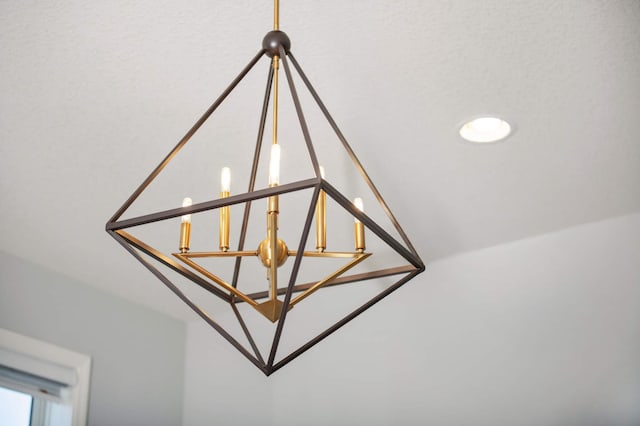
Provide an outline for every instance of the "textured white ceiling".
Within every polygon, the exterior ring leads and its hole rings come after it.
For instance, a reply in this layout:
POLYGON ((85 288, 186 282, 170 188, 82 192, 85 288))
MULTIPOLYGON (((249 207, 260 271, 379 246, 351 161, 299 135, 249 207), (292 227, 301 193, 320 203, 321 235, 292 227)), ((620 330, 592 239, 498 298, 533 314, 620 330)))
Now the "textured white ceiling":
MULTIPOLYGON (((295 53, 425 261, 640 210, 640 142, 636 128, 640 118, 640 4, 636 1, 394 1, 281 1, 281 28, 290 35, 295 53), (456 127, 469 117, 493 113, 509 119, 517 129, 511 138, 499 144, 480 146, 460 142, 456 127)), ((150 293, 159 283, 104 233, 104 223, 255 53, 272 22, 272 1, 33 1, 0 1, 0 248, 63 272, 96 286, 182 318, 193 318, 176 298, 163 289, 150 293)), ((258 118, 254 110, 236 109, 231 118, 235 123, 251 123, 251 136, 258 118)), ((261 96, 248 91, 239 98, 255 104, 261 96)))

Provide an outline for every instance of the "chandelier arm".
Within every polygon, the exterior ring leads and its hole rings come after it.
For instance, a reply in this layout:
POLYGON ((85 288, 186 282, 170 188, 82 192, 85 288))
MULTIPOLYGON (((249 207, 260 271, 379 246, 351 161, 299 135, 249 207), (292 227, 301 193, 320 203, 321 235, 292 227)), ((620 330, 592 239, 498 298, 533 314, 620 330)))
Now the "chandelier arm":
POLYGON ((238 84, 255 65, 264 54, 265 50, 261 49, 249 63, 245 67, 209 108, 183 137, 178 143, 162 161, 152 172, 109 220, 108 223, 112 223, 118 220, 121 216, 157 176, 175 156, 209 117, 235 88, 238 84))
POLYGON ((335 187, 323 180, 321 185, 325 192, 356 218, 358 219, 368 228, 403 257, 417 268, 424 267, 424 265, 419 257, 414 253, 408 250, 379 225, 355 206, 352 202, 339 192, 335 187))
POLYGON ((424 270, 424 268, 418 268, 401 279, 396 283, 371 299, 367 302, 321 333, 271 367, 268 366, 268 371, 267 376, 281 368, 300 355, 324 339, 356 317, 399 288, 424 270))
POLYGON ((243 194, 233 195, 227 198, 213 200, 195 204, 188 207, 180 207, 163 211, 114 222, 107 223, 106 230, 113 231, 155 222, 188 214, 197 213, 210 210, 229 205, 239 204, 245 202, 268 197, 272 195, 277 195, 314 187, 319 184, 320 179, 316 178, 308 179, 278 186, 266 188, 243 194))
POLYGON ((376 198, 395 228, 398 232, 407 246, 423 267, 424 265, 415 248, 410 241, 408 237, 391 211, 386 202, 372 181, 353 150, 322 101, 292 53, 289 51, 289 58, 308 90, 323 113, 325 117, 341 142, 346 151, 374 194, 376 198))
POLYGON ((256 366, 266 374, 267 374, 264 363, 260 363, 258 359, 252 355, 234 338, 201 308, 193 302, 175 285, 146 259, 133 249, 122 236, 115 232, 110 232, 111 235, 135 258, 140 262, 154 275, 161 281, 175 294, 231 344, 256 366))
POLYGON ((200 252, 196 252, 176 253, 181 257, 190 259, 193 258, 220 257, 245 257, 249 256, 254 257, 256 256, 256 250, 248 250, 246 251, 232 251, 200 252))
POLYGON ((119 230, 112 233, 112 237, 116 235, 143 252, 198 285, 226 302, 230 302, 230 295, 224 292, 180 265, 167 256, 139 240, 132 235, 122 230, 119 230))
MULTIPOLYGON (((403 266, 395 267, 374 271, 339 277, 329 281, 322 287, 328 287, 347 284, 355 282, 363 281, 390 276, 411 272, 417 269, 412 265, 405 265, 403 266)), ((295 285, 292 292, 295 293, 305 291, 317 283, 315 282, 295 285)), ((247 296, 256 301, 268 297, 268 292, 265 291, 247 294, 247 296)), ((278 295, 282 295, 286 293, 287 288, 282 288, 278 290, 278 295)), ((239 300, 236 302, 239 303, 243 301, 239 300)))
MULTIPOLYGON (((303 256, 306 257, 312 257, 335 258, 357 258, 362 256, 364 254, 357 252, 331 252, 327 251, 323 252, 311 251, 304 251, 303 256)), ((297 256, 297 251, 289 251, 288 254, 290 256, 297 256)))
POLYGON ((239 298, 243 300, 247 303, 254 307, 258 305, 253 299, 249 298, 242 292, 233 287, 228 283, 222 279, 208 271, 208 270, 202 267, 198 264, 180 253, 175 253, 174 256, 205 276, 223 288, 231 293, 228 301, 231 303, 234 296, 239 298))
MULTIPOLYGON (((265 92, 263 102, 258 132, 251 171, 249 184, 247 192, 253 192, 255 185, 261 150, 267 118, 271 89, 273 81, 274 70, 271 61, 269 69, 265 92)), ((251 208, 251 201, 248 201, 245 205, 238 246, 238 251, 244 250, 246 235, 251 208)), ((242 258, 237 258, 235 262, 233 275, 231 284, 235 288, 237 286, 242 258)))
POLYGON ((310 287, 291 301, 290 306, 292 307, 320 289, 333 279, 334 279, 351 269, 363 261, 368 257, 372 255, 372 253, 365 253, 360 255, 350 262, 344 266, 328 276, 317 282, 310 287))
POLYGON ((318 183, 313 193, 307 215, 298 246, 298 252, 295 258, 284 299, 282 308, 276 329, 271 349, 266 367, 268 371, 272 368, 279 343, 291 299, 293 290, 304 253, 304 249, 312 224, 315 211, 315 203, 321 188, 318 183))
POLYGON ((248 328, 247 327, 245 322, 236 306, 232 300, 231 306, 245 335, 251 346, 257 359, 261 364, 265 364, 260 352, 248 328))
POLYGON ((315 175, 321 177, 318 160, 312 143, 311 138, 301 105, 294 83, 284 47, 280 45, 279 49, 283 66, 286 76, 291 96, 293 100, 306 145, 310 156, 315 175))

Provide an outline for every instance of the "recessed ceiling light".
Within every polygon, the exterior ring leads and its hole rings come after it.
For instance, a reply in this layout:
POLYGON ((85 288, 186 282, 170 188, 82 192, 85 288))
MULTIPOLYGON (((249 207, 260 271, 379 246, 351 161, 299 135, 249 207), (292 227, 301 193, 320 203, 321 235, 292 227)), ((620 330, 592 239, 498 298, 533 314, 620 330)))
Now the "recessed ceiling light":
POLYGON ((479 143, 487 143, 499 141, 507 137, 511 132, 511 126, 508 122, 496 117, 479 117, 464 124, 459 131, 460 136, 466 140, 479 143))

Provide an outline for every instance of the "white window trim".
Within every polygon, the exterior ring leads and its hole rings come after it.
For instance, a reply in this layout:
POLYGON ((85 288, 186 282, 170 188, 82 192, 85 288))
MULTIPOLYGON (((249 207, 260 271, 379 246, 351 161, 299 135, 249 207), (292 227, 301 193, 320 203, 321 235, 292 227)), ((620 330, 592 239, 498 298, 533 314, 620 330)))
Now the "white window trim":
POLYGON ((70 391, 70 400, 72 407, 72 426, 78 426, 87 425, 91 362, 91 358, 87 355, 76 352, 4 329, 0 327, 0 363, 14 369, 27 372, 52 380, 67 384, 70 391))

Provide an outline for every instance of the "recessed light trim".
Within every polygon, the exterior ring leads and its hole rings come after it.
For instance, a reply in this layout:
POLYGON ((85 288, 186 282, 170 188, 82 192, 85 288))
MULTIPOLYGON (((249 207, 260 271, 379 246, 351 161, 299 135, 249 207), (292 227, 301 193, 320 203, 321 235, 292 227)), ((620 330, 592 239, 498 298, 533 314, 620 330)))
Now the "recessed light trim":
POLYGON ((468 141, 478 143, 487 143, 496 142, 504 139, 512 132, 512 126, 506 121, 498 117, 482 116, 467 122, 461 126, 459 133, 462 138, 468 141))

